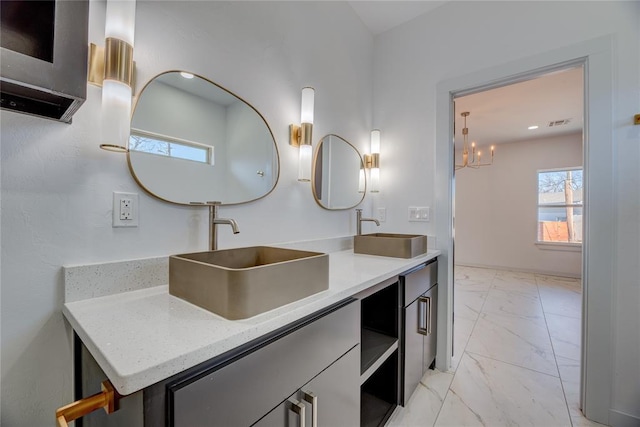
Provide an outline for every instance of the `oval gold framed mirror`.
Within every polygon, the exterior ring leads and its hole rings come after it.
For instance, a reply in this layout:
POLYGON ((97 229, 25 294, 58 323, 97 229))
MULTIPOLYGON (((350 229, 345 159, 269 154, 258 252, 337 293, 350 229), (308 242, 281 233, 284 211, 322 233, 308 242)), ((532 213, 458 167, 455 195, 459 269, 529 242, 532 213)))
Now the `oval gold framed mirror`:
POLYGON ((364 162, 359 152, 353 145, 343 138, 334 134, 328 134, 321 139, 315 152, 313 161, 312 184, 312 189, 315 200, 322 207, 329 210, 339 210, 350 209, 361 203, 366 193, 366 175, 364 171, 364 162))
POLYGON ((180 71, 169 71, 156 76, 143 89, 139 95, 132 118, 128 150, 128 162, 131 173, 140 186, 157 198, 177 204, 185 204, 219 201, 224 205, 245 203, 264 197, 274 189, 279 177, 279 159, 277 147, 273 134, 265 119, 255 108, 239 97, 217 84, 203 77, 180 71))

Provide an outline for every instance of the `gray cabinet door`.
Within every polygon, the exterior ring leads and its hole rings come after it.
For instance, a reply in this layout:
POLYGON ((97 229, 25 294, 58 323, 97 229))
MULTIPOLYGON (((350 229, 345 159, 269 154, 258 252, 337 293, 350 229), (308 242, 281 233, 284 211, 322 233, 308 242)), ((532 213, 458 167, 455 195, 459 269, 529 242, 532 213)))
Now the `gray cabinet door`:
POLYGON ((256 423, 256 427, 299 427, 304 417, 304 427, 360 426, 360 387, 359 383, 360 347, 356 346, 296 392, 284 402, 256 423))
POLYGON ((308 426, 312 426, 311 417, 313 411, 310 403, 305 398, 304 393, 316 395, 317 426, 358 426, 360 422, 360 346, 358 345, 351 350, 301 389, 302 399, 308 406, 307 414, 308 426))
POLYGON ((253 426, 257 427, 293 427, 310 426, 310 424, 306 424, 307 413, 307 409, 304 403, 296 399, 297 393, 296 394, 279 405, 270 412, 253 426))
POLYGON ((419 316, 419 302, 416 300, 405 308, 404 365, 404 391, 402 401, 403 406, 407 403, 412 394, 417 387, 422 377, 423 371, 423 360, 424 336, 419 331, 421 323, 419 316))

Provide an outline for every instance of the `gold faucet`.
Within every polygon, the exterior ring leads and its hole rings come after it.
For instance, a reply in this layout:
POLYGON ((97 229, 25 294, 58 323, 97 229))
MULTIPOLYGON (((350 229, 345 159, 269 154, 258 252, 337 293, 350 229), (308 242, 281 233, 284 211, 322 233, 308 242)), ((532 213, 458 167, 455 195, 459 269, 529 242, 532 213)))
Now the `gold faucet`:
POLYGON ((222 203, 218 201, 213 201, 211 202, 207 202, 207 205, 209 205, 209 217, 210 231, 209 242, 210 250, 217 250, 217 224, 227 224, 231 226, 234 235, 240 232, 237 225, 236 221, 232 219, 222 218, 218 218, 218 208, 222 203))
POLYGON ((226 224, 230 225, 234 234, 238 234, 240 232, 236 221, 232 219, 222 218, 218 218, 218 208, 222 203, 219 201, 211 201, 207 202, 190 202, 191 205, 198 205, 200 206, 205 205, 209 206, 209 250, 217 250, 217 224, 226 224))
POLYGON ((372 218, 363 218, 362 215, 362 209, 356 209, 357 221, 357 235, 361 235, 362 233, 362 222, 367 221, 369 221, 373 222, 378 226, 380 226, 380 222, 376 219, 372 218))

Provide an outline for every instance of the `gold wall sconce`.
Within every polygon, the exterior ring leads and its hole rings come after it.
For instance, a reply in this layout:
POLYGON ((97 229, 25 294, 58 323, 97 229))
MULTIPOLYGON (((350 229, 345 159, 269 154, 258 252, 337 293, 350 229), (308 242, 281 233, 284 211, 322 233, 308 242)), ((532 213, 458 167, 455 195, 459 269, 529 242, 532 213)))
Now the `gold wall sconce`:
POLYGON ((291 124, 289 128, 290 132, 290 145, 300 148, 299 150, 298 181, 306 182, 310 182, 311 178, 312 162, 313 149, 312 148, 312 133, 314 114, 314 100, 315 90, 311 87, 305 87, 302 89, 301 102, 301 118, 300 125, 291 124))
POLYGON ((105 46, 101 47, 90 43, 88 81, 92 84, 102 87, 102 99, 101 148, 116 152, 127 152, 130 127, 132 92, 135 65, 133 59, 136 0, 108 0, 106 7, 105 32, 105 46))
MULTIPOLYGON (((379 129, 371 130, 370 145, 371 154, 365 154, 365 168, 369 169, 370 183, 370 191, 377 194, 380 190, 380 156, 381 134, 379 129)), ((363 170, 360 176, 364 175, 363 170)))

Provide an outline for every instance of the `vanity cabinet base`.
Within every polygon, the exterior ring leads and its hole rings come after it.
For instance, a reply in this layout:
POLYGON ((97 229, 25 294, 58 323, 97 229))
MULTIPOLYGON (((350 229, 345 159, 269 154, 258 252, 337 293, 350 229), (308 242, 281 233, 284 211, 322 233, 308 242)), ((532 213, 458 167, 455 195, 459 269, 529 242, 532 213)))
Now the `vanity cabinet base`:
MULTIPOLYGON (((207 425, 232 426, 248 426, 255 423, 353 348, 359 344, 358 320, 360 316, 358 304, 352 303, 311 322, 223 366, 185 376, 167 385, 169 427, 194 427, 207 420, 207 425)), ((354 368, 357 374, 357 363, 354 368)))
MULTIPOLYGON (((121 399, 121 409, 109 415, 98 411, 76 421, 76 427, 148 427, 249 426, 255 424, 288 399, 296 398, 310 415, 314 405, 320 425, 359 425, 360 349, 360 305, 351 297, 277 330, 213 359, 121 399), (315 405, 302 399, 302 391, 317 396, 315 405)), ((92 394, 106 376, 80 340, 76 338, 76 397, 80 398, 92 394)))

